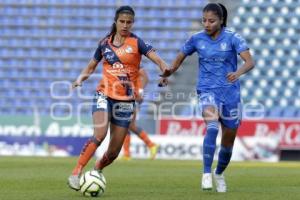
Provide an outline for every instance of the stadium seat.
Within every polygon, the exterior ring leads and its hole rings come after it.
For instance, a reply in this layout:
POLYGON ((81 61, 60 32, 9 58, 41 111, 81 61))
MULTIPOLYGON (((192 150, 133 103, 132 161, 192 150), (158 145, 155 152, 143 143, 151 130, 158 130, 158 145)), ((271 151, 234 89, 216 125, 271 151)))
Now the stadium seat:
MULTIPOLYGON (((26 86, 24 94, 29 96, 30 105, 37 99, 48 94, 39 91, 48 87, 54 81, 58 79, 72 80, 77 76, 92 56, 100 38, 104 37, 109 30, 112 23, 116 7, 121 4, 132 4, 133 0, 114 0, 110 1, 98 0, 81 1, 63 0, 36 1, 18 0, 2 0, 1 5, 2 16, 0 22, 2 27, 0 37, 0 70, 1 84, 4 88, 10 86, 18 89, 26 86)), ((268 117, 291 117, 299 115, 296 100, 300 83, 298 79, 300 72, 297 67, 300 63, 299 50, 298 52, 300 42, 298 37, 300 17, 300 3, 296 1, 279 1, 274 4, 270 1, 256 1, 244 0, 237 3, 236 12, 230 23, 236 31, 241 33, 246 39, 255 56, 256 64, 256 69, 242 78, 242 95, 245 103, 255 98, 267 106, 268 117), (276 108, 281 104, 288 104, 288 109, 276 108), (281 97, 289 100, 280 100, 281 97)), ((137 20, 133 31, 157 49, 159 53, 168 63, 172 60, 179 49, 192 31, 199 31, 193 28, 193 22, 199 22, 203 5, 208 1, 170 0, 163 1, 157 0, 150 1, 142 0, 134 1, 137 20)), ((156 77, 158 73, 155 66, 144 58, 141 64, 146 66, 151 76, 156 77)), ((28 110, 17 109, 13 106, 9 106, 8 109, 0 109, 0 113, 30 113, 28 110)), ((154 92, 164 90, 156 87, 157 81, 155 77, 150 84, 149 90, 154 92)), ((9 98, 15 95, 15 91, 7 91, 0 88, 0 92, 7 93, 9 98)), ((42 108, 42 104, 38 104, 41 112, 49 115, 49 110, 42 108)), ((97 80, 93 80, 90 85, 97 85, 97 80)), ((97 70, 101 71, 101 65, 97 70)), ((149 98, 150 101, 156 98, 149 98)))

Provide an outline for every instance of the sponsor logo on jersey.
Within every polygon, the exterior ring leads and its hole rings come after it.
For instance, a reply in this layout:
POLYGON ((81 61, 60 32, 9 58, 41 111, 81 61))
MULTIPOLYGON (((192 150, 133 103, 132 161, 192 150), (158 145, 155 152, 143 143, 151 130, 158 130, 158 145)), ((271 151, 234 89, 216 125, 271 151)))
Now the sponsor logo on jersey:
POLYGON ((132 112, 134 108, 134 104, 133 103, 129 103, 121 102, 120 103, 116 103, 114 106, 115 111, 124 112, 132 112))
POLYGON ((111 50, 107 48, 105 48, 104 54, 110 52, 111 52, 111 50))

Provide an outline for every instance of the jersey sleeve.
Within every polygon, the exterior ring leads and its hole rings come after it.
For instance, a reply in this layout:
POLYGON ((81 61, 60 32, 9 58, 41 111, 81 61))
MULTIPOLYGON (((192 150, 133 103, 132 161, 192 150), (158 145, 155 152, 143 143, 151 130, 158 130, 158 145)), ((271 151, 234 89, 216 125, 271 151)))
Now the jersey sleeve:
POLYGON ((233 46, 238 54, 244 51, 249 50, 249 48, 246 41, 240 34, 236 33, 235 33, 232 38, 232 42, 233 46))
POLYGON ((94 57, 93 55, 94 60, 95 60, 99 62, 100 62, 103 56, 102 53, 102 46, 100 42, 95 52, 94 53, 94 57))
POLYGON ((194 43, 194 41, 193 36, 189 38, 182 47, 181 50, 181 52, 185 54, 186 55, 192 55, 196 50, 194 43))
POLYGON ((146 43, 140 38, 138 38, 138 48, 140 53, 146 56, 149 52, 154 50, 154 49, 150 44, 146 43))

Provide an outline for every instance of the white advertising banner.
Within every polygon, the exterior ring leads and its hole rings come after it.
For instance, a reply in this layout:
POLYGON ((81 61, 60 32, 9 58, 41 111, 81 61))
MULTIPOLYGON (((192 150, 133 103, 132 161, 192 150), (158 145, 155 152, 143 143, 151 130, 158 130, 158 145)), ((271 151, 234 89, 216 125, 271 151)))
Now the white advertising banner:
MULTIPOLYGON (((167 159, 190 160, 202 160, 202 148, 203 136, 171 136, 167 135, 163 136, 159 135, 150 136, 155 143, 159 144, 159 148, 156 159, 167 159)), ((270 138, 263 138, 245 137, 243 138, 237 138, 233 151, 232 160, 236 161, 253 160, 269 161, 274 162, 279 160, 277 149, 279 143, 270 138)), ((133 135, 131 139, 130 151, 132 158, 148 159, 150 156, 149 150, 146 146, 137 136, 133 135)), ((217 159, 220 145, 220 137, 217 140, 217 146, 215 154, 215 159, 217 159)), ((122 151, 120 155, 122 157, 122 151)))

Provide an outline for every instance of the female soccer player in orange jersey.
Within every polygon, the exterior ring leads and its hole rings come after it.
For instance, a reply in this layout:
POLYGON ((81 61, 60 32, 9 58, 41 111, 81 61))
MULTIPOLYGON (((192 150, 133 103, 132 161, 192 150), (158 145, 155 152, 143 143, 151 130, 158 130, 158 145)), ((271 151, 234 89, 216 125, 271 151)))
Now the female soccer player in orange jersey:
POLYGON ((135 108, 135 97, 137 93, 137 85, 139 73, 139 68, 142 55, 144 55, 160 67, 159 68, 163 73, 168 67, 164 61, 158 56, 151 45, 147 44, 140 38, 131 32, 134 21, 135 13, 133 9, 129 6, 121 6, 116 11, 113 25, 109 34, 100 41, 93 57, 81 73, 73 84, 73 88, 80 86, 95 70, 99 62, 103 60, 102 80, 99 82, 93 103, 93 115, 94 133, 92 137, 87 141, 82 150, 76 165, 68 179, 68 183, 71 188, 75 190, 80 190, 79 177, 82 171, 106 136, 109 127, 110 129, 110 139, 108 148, 101 159, 96 162, 95 169, 100 171, 105 167, 113 162, 118 155, 122 147, 123 142, 128 132, 128 128, 132 119, 135 108))

